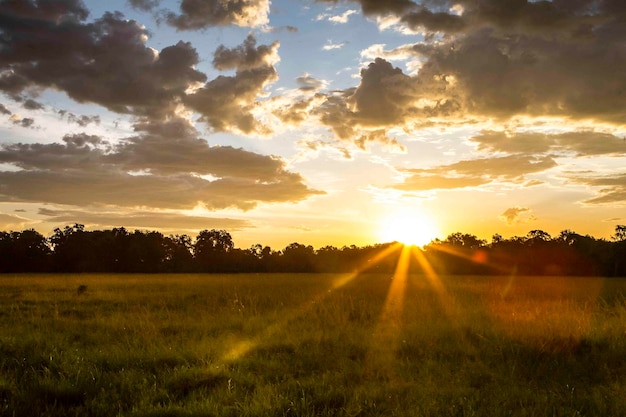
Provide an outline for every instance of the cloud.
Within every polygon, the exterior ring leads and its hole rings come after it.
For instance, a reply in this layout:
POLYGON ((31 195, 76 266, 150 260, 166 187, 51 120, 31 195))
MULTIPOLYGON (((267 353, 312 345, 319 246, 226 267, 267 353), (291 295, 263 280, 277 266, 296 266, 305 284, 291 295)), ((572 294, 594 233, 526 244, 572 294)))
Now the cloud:
POLYGON ((276 32, 285 31, 293 33, 297 33, 299 30, 296 26, 287 25, 285 26, 273 27, 264 29, 270 32, 276 32))
POLYGON ((8 119, 15 125, 17 125, 26 128, 30 128, 34 126, 35 120, 32 118, 23 118, 18 114, 14 114, 8 119))
POLYGON ((590 199, 583 201, 588 204, 608 204, 621 206, 626 204, 626 174, 622 173, 610 176, 574 175, 569 178, 572 182, 594 188, 598 188, 597 192, 599 195, 590 199))
POLYGON ((386 60, 406 60, 416 56, 413 44, 402 45, 391 50, 385 50, 385 44, 374 44, 361 51, 361 58, 373 61, 377 58, 383 58, 386 60))
POLYGON ((301 76, 296 78, 296 82, 298 85, 300 90, 307 91, 315 91, 323 88, 327 86, 328 82, 313 77, 309 74, 306 73, 301 76))
MULTIPOLYGON (((257 121, 254 112, 258 110, 258 98, 266 95, 264 88, 279 78, 274 66, 279 60, 277 43, 257 46, 255 36, 249 35, 242 45, 234 48, 218 47, 214 54, 213 65, 218 70, 236 69, 235 76, 220 76, 207 82, 207 76, 195 69, 200 57, 190 43, 181 41, 157 51, 147 46, 148 33, 144 27, 118 13, 107 13, 91 23, 83 23, 87 11, 79 7, 81 2, 68 1, 67 6, 48 11, 45 5, 25 3, 18 7, 16 3, 1 3, 0 8, 0 31, 4 32, 0 44, 4 52, 0 56, 0 90, 15 97, 24 90, 49 88, 63 91, 76 101, 97 103, 114 112, 159 120, 176 114, 184 106, 199 113, 203 121, 214 131, 228 131, 268 135, 269 129, 257 121)), ((211 6, 212 2, 205 2, 207 7, 225 7, 235 15, 238 8, 259 7, 267 2, 233 2, 225 3, 220 1, 211 6)), ((68 114, 68 121, 84 126, 98 119, 68 114)), ((34 100, 28 98, 23 105, 30 109, 39 108, 34 100)), ((192 3, 183 1, 182 7, 192 3)))
MULTIPOLYGON (((361 4, 362 10, 365 15, 376 15, 395 14, 399 14, 416 6, 412 0, 388 0, 384 1, 374 0, 355 0, 353 1, 361 4)), ((340 0, 317 0, 317 1, 336 4, 340 2, 340 0)))
POLYGON ((302 176, 285 170, 285 163, 276 157, 266 156, 227 146, 209 146, 195 135, 195 129, 185 120, 179 118, 161 122, 143 122, 136 125, 138 135, 113 146, 96 136, 72 135, 63 138, 64 143, 3 145, 0 149, 0 162, 17 166, 21 170, 0 172, 0 198, 5 201, 30 201, 82 206, 151 207, 165 209, 190 209, 200 204, 210 209, 237 208, 247 211, 262 202, 295 202, 322 192, 306 187, 302 176))
POLYGON ((142 11, 151 11, 158 7, 160 4, 160 0, 128 0, 128 2, 132 7, 142 11))
POLYGON ((171 112, 178 104, 189 88, 206 81, 206 76, 193 68, 198 62, 198 55, 189 43, 182 42, 165 48, 159 52, 145 45, 148 35, 146 29, 133 20, 128 20, 118 13, 108 13, 90 23, 83 23, 88 13, 80 1, 69 0, 62 2, 3 2, 0 6, 0 30, 3 34, 0 44, 0 90, 12 96, 32 88, 37 89, 49 88, 63 91, 76 101, 97 103, 115 112, 139 115, 161 116, 171 112))
POLYGON ((414 30, 422 30, 428 32, 438 32, 453 33, 462 31, 466 28, 466 24, 462 17, 457 15, 444 12, 433 12, 425 7, 421 7, 416 10, 402 15, 401 22, 405 24, 414 30))
MULTIPOLYGON (((170 12, 166 12, 167 22, 180 30, 192 30, 206 28, 213 26, 218 26, 233 25, 245 27, 254 27, 266 25, 269 21, 270 0, 182 0, 180 4, 180 14, 170 12)), ((145 3, 145 0, 138 2, 145 3)))
POLYGON ((545 171, 558 165, 551 157, 536 157, 525 155, 511 155, 511 156, 466 160, 447 165, 443 165, 427 169, 405 169, 400 171, 408 175, 403 183, 393 186, 392 188, 408 191, 423 191, 441 189, 452 189, 481 186, 498 180, 527 186, 525 175, 545 171))
POLYGON ((4 104, 0 104, 0 114, 9 115, 13 114, 12 113, 4 104))
POLYGON ((490 152, 523 153, 534 154, 552 152, 568 152, 580 157, 585 156, 612 155, 617 156, 626 155, 626 143, 623 138, 608 133, 592 131, 579 131, 554 134, 549 134, 529 132, 483 131, 469 140, 478 145, 478 150, 490 152))
POLYGON ((2 213, 0 211, 0 230, 6 231, 9 230, 21 230, 25 228, 28 224, 34 222, 31 220, 23 217, 10 214, 2 213))
POLYGON ((349 149, 344 146, 339 145, 335 142, 326 141, 319 139, 302 139, 297 143, 300 150, 298 158, 303 159, 309 159, 313 156, 317 156, 322 151, 329 151, 332 153, 340 155, 343 160, 352 160, 352 155, 349 149))
POLYGON ((530 214, 531 210, 526 207, 512 207, 504 211, 499 217, 509 225, 520 223, 526 221, 536 219, 530 214))
POLYGON ((104 212, 101 208, 95 211, 77 210, 64 210, 41 208, 39 214, 47 217, 45 221, 51 223, 77 223, 90 225, 94 227, 118 227, 122 225, 128 228, 150 228, 184 230, 217 229, 226 229, 235 231, 253 227, 251 223, 245 220, 226 218, 181 215, 180 213, 169 213, 145 211, 136 211, 130 212, 109 210, 104 212))
POLYGON ((221 70, 235 69, 238 71, 244 71, 262 67, 272 66, 279 61, 277 50, 279 45, 276 41, 273 45, 261 45, 257 47, 255 37, 250 33, 241 46, 230 49, 221 44, 214 53, 213 65, 216 69, 221 70))
MULTIPOLYGON (((549 116, 578 120, 591 120, 621 125, 626 116, 626 79, 621 69, 626 66, 626 57, 622 46, 626 39, 626 3, 606 0, 594 2, 584 1, 542 1, 448 0, 417 2, 402 0, 383 2, 371 0, 356 0, 365 15, 387 21, 391 20, 412 30, 426 32, 425 40, 414 44, 413 53, 421 62, 414 80, 420 96, 441 103, 450 103, 456 112, 441 106, 431 109, 431 114, 419 113, 413 115, 416 122, 435 117, 451 120, 479 118, 504 120, 517 116, 549 116)), ((337 0, 319 0, 337 5, 337 0)))
POLYGON ((253 113, 258 104, 258 97, 265 95, 264 88, 278 79, 278 75, 273 65, 278 61, 277 49, 280 45, 276 42, 269 46, 263 45, 256 47, 256 39, 250 34, 242 46, 231 49, 220 46, 216 52, 214 63, 218 69, 223 68, 236 68, 236 74, 232 76, 219 76, 215 79, 210 81, 193 93, 186 96, 184 103, 200 114, 202 121, 215 131, 236 131, 246 133, 269 134, 269 129, 255 118, 253 113))
POLYGON ((347 11, 340 15, 332 16, 328 17, 328 21, 339 24, 344 24, 348 22, 349 16, 350 16, 358 12, 355 10, 347 10, 347 11))
POLYGON ((44 109, 44 105, 32 99, 27 99, 23 102, 22 107, 28 110, 39 110, 44 109))
POLYGON ((329 43, 328 43, 322 47, 323 50, 328 51, 333 50, 340 49, 346 45, 347 43, 348 42, 343 42, 335 44, 329 41, 329 43))
MULTIPOLYGON (((401 69, 394 67, 387 61, 381 58, 377 59, 361 70, 361 83, 355 88, 349 88, 344 90, 327 93, 321 103, 310 111, 312 115, 318 117, 321 123, 329 127, 339 140, 349 140, 358 142, 364 133, 400 127, 407 127, 413 119, 420 118, 425 119, 434 115, 449 112, 457 112, 454 103, 439 100, 429 99, 429 92, 420 84, 418 80, 403 73, 401 69)), ((385 136, 377 135, 381 140, 385 136)))
POLYGON ((405 112, 410 109, 412 102, 416 99, 415 92, 416 87, 411 77, 404 74, 399 68, 395 68, 388 62, 382 59, 377 59, 361 72, 361 82, 347 102, 354 104, 357 119, 365 124, 386 125, 394 125, 402 122, 405 112))
MULTIPOLYGON (((297 126, 305 121, 309 120, 312 109, 316 107, 321 99, 316 93, 314 97, 302 97, 297 99, 283 100, 274 100, 274 104, 276 108, 272 109, 272 114, 279 119, 279 122, 284 125, 297 126)), ((315 90, 317 83, 312 80, 306 80, 306 79, 299 83, 302 87, 297 90, 299 91, 307 93, 315 92, 315 90)))
POLYGON ((85 127, 91 124, 100 124, 100 116, 98 115, 89 116, 85 115, 81 115, 79 116, 65 110, 59 110, 57 113, 63 118, 69 122, 74 123, 82 127, 85 127))

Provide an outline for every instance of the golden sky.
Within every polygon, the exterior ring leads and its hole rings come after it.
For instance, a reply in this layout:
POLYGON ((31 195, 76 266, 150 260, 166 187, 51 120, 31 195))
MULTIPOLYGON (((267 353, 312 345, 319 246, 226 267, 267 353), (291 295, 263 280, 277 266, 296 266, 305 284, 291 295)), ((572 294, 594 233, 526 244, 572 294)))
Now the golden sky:
POLYGON ((420 0, 228 0, 0 0, 0 230, 34 228, 47 235, 55 227, 81 222, 89 229, 120 227, 195 235, 201 229, 227 229, 239 248, 258 243, 280 249, 292 242, 322 246, 364 245, 393 239, 398 222, 428 239, 456 232, 471 233, 488 240, 495 232, 507 237, 541 229, 555 236, 563 229, 609 238, 616 224, 625 223, 626 181, 626 2, 619 0, 420 0))

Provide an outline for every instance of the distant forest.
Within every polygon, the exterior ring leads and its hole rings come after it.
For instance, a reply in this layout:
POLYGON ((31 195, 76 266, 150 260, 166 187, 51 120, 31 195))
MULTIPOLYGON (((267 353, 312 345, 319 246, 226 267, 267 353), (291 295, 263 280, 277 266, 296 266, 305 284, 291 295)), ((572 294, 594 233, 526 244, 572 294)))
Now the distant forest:
MULTIPOLYGON (((236 248, 230 233, 224 230, 203 230, 194 238, 184 234, 167 236, 155 231, 129 231, 124 228, 88 231, 80 223, 62 229, 57 228, 49 239, 32 229, 22 231, 0 232, 0 273, 32 272, 95 273, 176 273, 191 272, 224 273, 297 272, 394 272, 402 251, 402 246, 394 242, 361 247, 353 246, 340 247, 326 246, 318 249, 295 242, 280 250, 257 244, 247 249, 236 248)), ((443 240, 436 239, 422 249, 415 249, 409 267, 411 272, 424 272, 426 268, 440 274, 478 274, 561 275, 626 276, 626 225, 617 225, 611 240, 600 239, 566 230, 553 237, 541 230, 532 230, 525 236, 506 239, 496 233, 490 243, 471 234, 453 233, 443 240)))

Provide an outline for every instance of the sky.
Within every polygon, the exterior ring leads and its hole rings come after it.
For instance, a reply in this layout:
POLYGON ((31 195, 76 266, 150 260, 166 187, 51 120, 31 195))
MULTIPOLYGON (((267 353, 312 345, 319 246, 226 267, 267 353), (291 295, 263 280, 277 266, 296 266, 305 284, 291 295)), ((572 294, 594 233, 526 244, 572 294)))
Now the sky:
POLYGON ((81 222, 88 230, 121 227, 195 236, 202 229, 226 229, 240 248, 259 243, 279 250, 294 241, 316 247, 373 244, 397 239, 394 234, 409 230, 423 241, 457 232, 469 233, 490 241, 493 235, 522 236, 537 228, 556 236, 564 229, 609 239, 617 224, 626 224, 626 3, 622 0, 300 0, 0 0, 0 231, 35 229, 48 236, 54 228, 81 222))

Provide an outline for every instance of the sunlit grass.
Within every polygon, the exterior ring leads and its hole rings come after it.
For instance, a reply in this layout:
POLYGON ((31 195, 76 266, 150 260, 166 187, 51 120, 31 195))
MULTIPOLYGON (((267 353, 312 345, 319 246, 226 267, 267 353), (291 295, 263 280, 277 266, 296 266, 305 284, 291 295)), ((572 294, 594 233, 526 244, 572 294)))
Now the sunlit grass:
POLYGON ((161 275, 94 275, 0 276, 0 416, 194 416, 296 416, 535 415, 626 415, 626 361, 626 281, 596 278, 526 277, 460 277, 407 274, 408 262, 419 262, 419 254, 405 248, 394 276, 369 274, 161 275))

